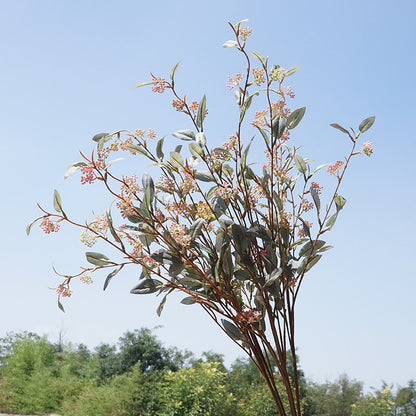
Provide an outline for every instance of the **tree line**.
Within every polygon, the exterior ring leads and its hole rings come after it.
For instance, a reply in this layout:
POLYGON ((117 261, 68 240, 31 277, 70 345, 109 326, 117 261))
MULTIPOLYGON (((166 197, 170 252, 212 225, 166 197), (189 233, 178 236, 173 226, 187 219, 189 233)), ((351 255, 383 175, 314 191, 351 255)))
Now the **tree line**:
MULTIPOLYGON (((92 350, 83 344, 77 345, 62 342, 52 343, 46 338, 33 333, 12 333, 0 339, 0 412, 10 412, 24 414, 58 413, 64 416, 82 416, 87 415, 104 416, 210 416, 276 416, 276 408, 268 387, 253 363, 245 359, 239 358, 227 369, 223 362, 223 356, 214 352, 205 352, 198 359, 193 353, 172 347, 168 348, 147 328, 124 333, 116 345, 102 343, 92 350)), ((364 393, 362 383, 343 375, 333 382, 317 383, 309 381, 300 370, 302 404, 304 416, 416 416, 416 380, 410 380, 407 385, 394 390, 386 385, 370 393, 364 393)), ((280 382, 276 370, 276 384, 280 382)))

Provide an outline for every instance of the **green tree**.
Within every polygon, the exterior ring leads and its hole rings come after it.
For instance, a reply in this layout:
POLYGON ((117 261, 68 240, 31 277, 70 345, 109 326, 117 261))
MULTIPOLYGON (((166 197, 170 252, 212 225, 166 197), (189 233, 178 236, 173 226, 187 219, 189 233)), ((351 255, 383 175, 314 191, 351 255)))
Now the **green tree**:
POLYGON ((416 416, 416 381, 411 379, 406 387, 400 387, 397 392, 394 400, 395 402, 395 414, 402 416, 416 416))
POLYGON ((323 384, 309 383, 306 389, 306 396, 304 400, 304 416, 350 416, 352 411, 350 406, 359 399, 362 391, 362 383, 355 380, 350 380, 347 375, 343 374, 338 379, 333 382, 328 382, 323 384))
POLYGON ((394 403, 392 400, 392 396, 391 392, 388 387, 383 389, 383 390, 374 394, 369 394, 361 396, 356 403, 352 404, 352 409, 351 416, 393 416, 393 411, 392 411, 394 403))
POLYGON ((161 407, 160 416, 231 416, 236 415, 236 404, 231 394, 227 392, 225 384, 225 373, 219 370, 219 363, 207 362, 197 364, 193 367, 186 369, 181 369, 176 372, 169 371, 165 374, 160 392, 161 396, 161 407))

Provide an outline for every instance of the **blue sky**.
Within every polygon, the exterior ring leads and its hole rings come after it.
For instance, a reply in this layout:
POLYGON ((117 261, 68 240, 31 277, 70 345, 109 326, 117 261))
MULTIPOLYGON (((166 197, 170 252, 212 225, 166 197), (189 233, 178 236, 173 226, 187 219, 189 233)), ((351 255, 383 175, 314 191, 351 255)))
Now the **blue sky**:
MULTIPOLYGON (((236 51, 221 48, 222 43, 232 37, 227 22, 248 18, 253 31, 248 47, 270 57, 270 61, 285 67, 300 66, 301 70, 289 80, 296 93, 294 107, 307 106, 305 118, 292 136, 295 143, 303 145, 302 155, 315 159, 318 163, 329 163, 343 157, 348 147, 342 134, 328 126, 333 122, 355 127, 367 116, 376 115, 377 121, 365 138, 374 142, 375 152, 371 159, 357 157, 341 191, 348 202, 328 242, 335 246, 312 272, 305 282, 298 308, 297 333, 300 359, 307 376, 320 382, 345 372, 369 386, 379 386, 381 381, 403 384, 416 376, 416 348, 414 295, 416 288, 411 239, 415 231, 413 216, 415 151, 414 128, 416 9, 413 1, 260 1, 171 2, 111 1, 2 1, 0 17, 0 99, 2 160, 0 167, 3 194, 1 207, 2 229, 2 264, 0 294, 1 337, 9 331, 29 330, 47 334, 55 341, 61 329, 67 341, 95 346, 101 342, 114 342, 125 330, 162 325, 156 332, 163 342, 199 353, 210 349, 225 354, 228 363, 241 354, 196 307, 180 305, 172 297, 160 319, 155 315, 158 299, 128 294, 138 277, 134 269, 119 275, 104 294, 100 275, 92 286, 77 285, 63 315, 56 306, 56 297, 49 288, 58 284, 51 265, 60 271, 74 273, 83 262, 85 247, 79 241, 78 232, 65 227, 56 235, 46 236, 37 228, 26 238, 25 225, 38 215, 36 201, 51 206, 53 188, 57 188, 72 215, 81 221, 110 204, 94 190, 81 187, 77 178, 62 179, 67 166, 80 158, 77 150, 91 151, 91 137, 98 132, 152 127, 161 136, 189 126, 187 120, 170 108, 170 99, 132 86, 149 78, 149 71, 166 77, 175 62, 182 60, 176 79, 180 90, 198 101, 206 93, 209 111, 206 126, 209 143, 216 145, 225 141, 235 126, 236 111, 233 97, 226 88, 227 77, 245 68, 236 51)), ((147 168, 138 164, 138 176, 147 168)))

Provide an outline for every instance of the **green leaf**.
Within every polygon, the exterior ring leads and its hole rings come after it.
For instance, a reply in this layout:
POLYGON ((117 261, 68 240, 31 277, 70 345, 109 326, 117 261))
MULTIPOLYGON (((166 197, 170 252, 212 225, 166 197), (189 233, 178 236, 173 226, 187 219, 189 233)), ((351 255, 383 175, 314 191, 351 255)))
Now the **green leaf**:
POLYGON ((173 262, 170 266, 168 272, 170 277, 176 277, 182 272, 184 268, 184 264, 182 262, 178 263, 177 262, 173 262))
POLYGON ((177 152, 173 151, 174 152, 170 152, 170 163, 176 168, 182 168, 184 165, 184 161, 181 155, 177 152))
POLYGON ((267 132, 263 129, 257 126, 255 126, 260 132, 265 142, 266 146, 269 146, 270 144, 269 138, 267 132))
POLYGON ((300 250, 298 256, 301 257, 308 257, 310 254, 312 250, 312 245, 313 247, 313 252, 315 252, 323 247, 326 243, 325 241, 321 240, 317 240, 314 244, 314 246, 312 242, 308 241, 300 250))
POLYGON ((240 122, 243 120, 246 113, 248 109, 251 105, 253 97, 253 95, 248 96, 250 97, 245 98, 244 102, 241 104, 240 109, 240 122))
POLYGON ((349 131, 343 127, 336 123, 331 123, 330 126, 344 133, 349 135, 349 131))
POLYGON ((64 179, 66 179, 79 169, 81 166, 85 166, 88 165, 84 162, 79 162, 69 165, 64 175, 64 179))
POLYGON ((238 47, 238 42, 234 40, 229 40, 225 42, 222 46, 225 48, 238 47))
POLYGON ((232 235, 235 245, 237 251, 240 256, 242 256, 247 253, 249 246, 249 242, 246 228, 242 225, 238 224, 232 224, 231 231, 232 229, 232 235))
POLYGON ((154 195, 155 190, 154 183, 154 182, 150 174, 146 173, 144 173, 142 177, 142 183, 145 190, 149 189, 150 191, 150 199, 152 202, 154 195))
POLYGON ((289 69, 284 73, 284 77, 286 77, 290 76, 296 72, 301 68, 299 67, 293 67, 289 69))
POLYGON ((189 150, 192 155, 196 157, 202 156, 204 153, 204 152, 203 148, 196 143, 190 143, 189 146, 189 150))
POLYGON ((344 206, 346 202, 346 199, 340 195, 336 195, 334 198, 334 202, 335 202, 337 208, 337 212, 339 212, 344 206))
POLYGON ((328 220, 326 224, 326 229, 329 230, 333 227, 336 221, 338 215, 338 211, 337 213, 333 214, 328 220))
POLYGON ((251 279, 251 277, 248 271, 243 269, 238 269, 234 271, 234 276, 237 280, 242 281, 246 281, 251 279))
POLYGON ((149 85, 153 84, 152 83, 152 81, 145 81, 147 82, 143 82, 135 85, 133 88, 137 88, 149 85))
POLYGON ((160 161, 162 161, 164 156, 163 149, 162 151, 164 141, 164 137, 159 140, 158 140, 156 148, 156 154, 160 161))
POLYGON ((321 204, 320 203, 320 198, 318 193, 315 188, 311 187, 310 190, 312 198, 314 202, 315 206, 317 210, 318 215, 319 217, 320 208, 321 204))
POLYGON ((85 254, 88 262, 96 266, 106 266, 110 264, 114 263, 110 261, 108 257, 103 254, 95 252, 86 252, 85 254))
POLYGON ((39 217, 34 220, 29 224, 27 225, 26 230, 26 234, 29 236, 32 226, 39 220, 44 218, 45 217, 41 216, 39 217))
POLYGON ((195 298, 193 296, 189 296, 184 298, 183 298, 180 303, 186 305, 188 305, 195 304, 196 302, 195 298))
POLYGON ((198 109, 196 123, 198 127, 202 129, 203 122, 205 118, 206 114, 206 96, 204 95, 199 104, 198 109))
POLYGON ((173 136, 181 140, 188 141, 195 141, 195 136, 194 132, 188 129, 184 129, 182 130, 177 131, 171 134, 173 135, 173 136))
POLYGON ((61 302, 60 301, 59 296, 58 298, 58 307, 61 311, 65 313, 65 310, 61 302))
POLYGON ((158 280, 149 278, 150 279, 143 279, 129 292, 132 294, 149 294, 154 293, 159 290, 163 283, 158 280))
POLYGON ((124 148, 133 152, 141 154, 145 156, 150 159, 152 159, 152 157, 150 153, 143 147, 139 145, 125 145, 124 148))
POLYGON ((265 286, 270 286, 278 279, 282 276, 282 270, 279 266, 279 268, 274 269, 271 273, 266 279, 265 286))
POLYGON ((214 181, 214 179, 209 171, 197 171, 195 174, 196 179, 205 182, 210 182, 214 181))
POLYGON ((63 214, 61 197, 60 197, 59 193, 55 188, 53 198, 53 203, 54 209, 58 212, 63 214))
POLYGON ((104 283, 103 290, 104 291, 105 291, 112 278, 117 274, 118 274, 120 270, 125 266, 123 265, 120 266, 120 267, 114 270, 110 273, 108 274, 104 283))
POLYGON ((225 332, 232 338, 236 340, 242 340, 243 338, 241 333, 239 329, 232 323, 231 322, 224 319, 221 319, 222 323, 224 327, 225 332))
POLYGON ((213 212, 219 216, 223 214, 226 211, 227 207, 227 206, 224 200, 219 196, 215 196, 212 200, 213 206, 213 212))
POLYGON ((180 61, 175 64, 175 65, 172 69, 170 73, 170 78, 173 83, 174 80, 174 76, 178 67, 180 63, 180 61))
POLYGON ((108 226, 113 237, 117 242, 121 243, 121 240, 116 231, 114 228, 112 219, 111 214, 112 213, 108 210, 107 209, 106 214, 108 226))
POLYGON ((309 261, 306 266, 305 271, 305 272, 309 271, 321 258, 323 256, 318 254, 314 256, 309 260, 309 261))
POLYGON ((260 61, 263 66, 264 66, 264 57, 262 56, 258 53, 254 51, 249 52, 260 61))
POLYGON ((359 130, 362 134, 363 133, 371 128, 374 123, 375 119, 375 116, 371 116, 362 121, 359 126, 359 130))
POLYGON ((294 158, 294 162, 296 167, 299 171, 300 173, 305 174, 307 169, 307 168, 306 164, 304 160, 300 155, 296 154, 295 154, 294 158))
POLYGON ((111 136, 110 133, 99 133, 95 135, 94 135, 92 139, 94 141, 98 143, 101 140, 106 137, 111 136))
POLYGON ((167 295, 168 296, 170 292, 168 292, 163 298, 158 307, 156 311, 157 315, 160 317, 162 312, 167 299, 167 295))
POLYGON ((194 240, 201 234, 202 228, 205 222, 206 221, 202 218, 198 218, 190 227, 189 230, 189 234, 191 237, 192 242, 194 240))
POLYGON ((299 124, 303 117, 305 113, 306 109, 306 107, 302 107, 302 108, 297 109, 291 113, 287 119, 287 129, 289 129, 289 130, 294 128, 299 124))
POLYGON ((306 222, 302 219, 300 217, 300 221, 301 221, 303 226, 303 230, 308 237, 311 238, 310 229, 310 228, 306 222))
POLYGON ((272 123, 272 133, 275 138, 281 138, 285 130, 286 126, 286 120, 285 118, 281 116, 276 116, 278 117, 275 117, 272 123))
POLYGON ((198 132, 196 135, 195 139, 197 144, 202 148, 205 146, 207 141, 206 138, 205 134, 202 132, 198 132))

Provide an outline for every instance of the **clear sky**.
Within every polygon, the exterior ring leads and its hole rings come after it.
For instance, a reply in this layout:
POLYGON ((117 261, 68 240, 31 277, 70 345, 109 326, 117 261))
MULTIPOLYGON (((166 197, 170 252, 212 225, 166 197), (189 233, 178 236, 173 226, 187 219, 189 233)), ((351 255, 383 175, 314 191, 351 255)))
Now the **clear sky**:
MULTIPOLYGON (((94 286, 76 285, 73 297, 65 302, 66 314, 57 309, 55 292, 48 290, 59 282, 52 272, 53 265, 61 272, 75 273, 83 263, 85 247, 79 241, 79 233, 66 226, 56 235, 45 236, 37 226, 28 239, 24 226, 38 215, 36 201, 51 207, 53 189, 58 188, 67 209, 79 221, 90 217, 93 209, 101 213, 110 203, 90 188, 81 187, 78 176, 64 181, 63 174, 69 164, 79 160, 78 150, 91 151, 91 137, 98 132, 153 127, 160 136, 189 126, 188 121, 169 107, 170 99, 132 86, 149 78, 149 71, 166 77, 174 64, 181 59, 177 77, 179 89, 198 101, 205 92, 209 111, 205 127, 210 144, 222 144, 234 130, 236 110, 233 97, 226 88, 227 77, 245 68, 237 52, 220 46, 232 36, 226 22, 248 18, 253 31, 248 48, 269 56, 271 61, 286 68, 299 65, 302 69, 289 80, 296 94, 295 106, 307 106, 307 114, 292 136, 295 143, 304 145, 302 155, 314 158, 317 164, 331 162, 343 157, 348 147, 342 134, 328 126, 333 122, 356 128, 363 118, 376 114, 376 122, 365 138, 374 142, 375 152, 372 158, 356 158, 341 193, 348 201, 328 241, 335 246, 308 276, 298 305, 297 336, 301 364, 309 378, 321 382, 345 372, 369 386, 380 386, 381 380, 402 385, 416 376, 415 292, 416 288, 413 247, 415 194, 415 77, 416 6, 413 0, 380 0, 218 1, 110 1, 2 0, 0 14, 0 135, 2 154, 0 166, 2 235, 1 244, 0 337, 11 331, 32 330, 56 340, 61 329, 66 340, 94 347, 101 342, 114 342, 125 330, 163 325, 155 332, 164 343, 200 353, 209 349, 225 354, 227 364, 241 354, 234 344, 223 336, 196 306, 185 306, 170 298, 160 319, 155 314, 159 299, 128 294, 139 274, 133 269, 115 277, 107 291, 102 293, 102 276, 96 276, 94 286)), ((137 163, 137 175, 143 173, 147 166, 137 163)))

